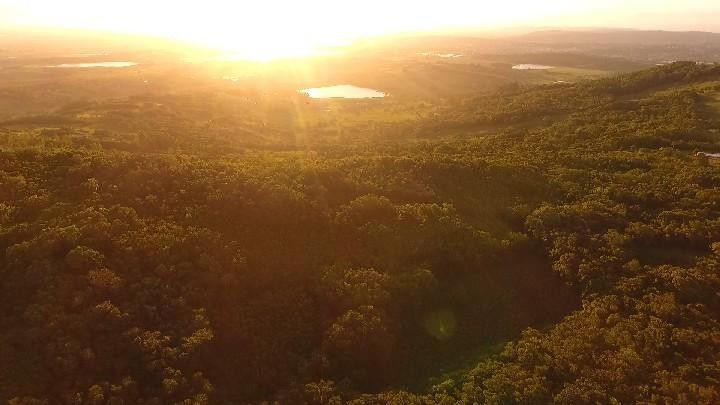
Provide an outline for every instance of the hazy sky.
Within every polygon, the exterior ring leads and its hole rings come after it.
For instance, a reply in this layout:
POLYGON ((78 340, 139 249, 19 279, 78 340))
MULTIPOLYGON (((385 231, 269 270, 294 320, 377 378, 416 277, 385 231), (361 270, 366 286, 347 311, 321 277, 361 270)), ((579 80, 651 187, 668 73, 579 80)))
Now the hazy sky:
POLYGON ((222 46, 263 37, 264 41, 326 42, 357 36, 383 33, 455 27, 550 26, 593 26, 687 30, 705 30, 720 31, 720 0, 505 0, 498 1, 476 0, 365 0, 357 1, 329 0, 265 0, 261 1, 181 0, 0 0, 0 26, 44 26, 86 28, 168 36, 222 46))

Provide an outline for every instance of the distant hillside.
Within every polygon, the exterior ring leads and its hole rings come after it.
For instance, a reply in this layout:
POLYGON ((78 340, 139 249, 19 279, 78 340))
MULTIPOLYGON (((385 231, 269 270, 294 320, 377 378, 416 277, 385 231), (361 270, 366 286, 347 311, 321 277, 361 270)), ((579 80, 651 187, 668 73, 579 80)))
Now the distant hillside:
POLYGON ((720 34, 716 33, 696 31, 685 32, 661 31, 615 30, 580 31, 576 30, 542 30, 523 35, 519 38, 539 43, 557 43, 590 44, 597 45, 601 44, 644 45, 679 45, 694 46, 711 45, 720 46, 720 34))
POLYGON ((644 62, 663 63, 669 61, 687 60, 704 61, 720 61, 720 34, 708 32, 681 32, 659 31, 623 30, 605 30, 599 29, 590 31, 584 30, 543 30, 506 38, 508 48, 536 52, 571 52, 588 54, 594 56, 623 58, 638 62, 644 62))

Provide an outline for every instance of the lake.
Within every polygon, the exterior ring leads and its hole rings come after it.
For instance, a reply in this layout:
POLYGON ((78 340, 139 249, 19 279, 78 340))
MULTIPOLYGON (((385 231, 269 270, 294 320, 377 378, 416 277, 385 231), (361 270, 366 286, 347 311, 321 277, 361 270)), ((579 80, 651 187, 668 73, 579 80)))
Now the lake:
POLYGON ((519 65, 515 65, 511 68, 514 70, 546 70, 551 69, 554 67, 552 66, 543 65, 531 64, 517 64, 519 65))
POLYGON ((120 61, 115 62, 104 62, 82 63, 69 63, 49 66, 47 67, 60 68, 117 68, 121 68, 135 66, 138 64, 136 62, 120 61))
POLYGON ((359 87, 352 85, 335 85, 337 86, 332 86, 313 88, 299 90, 300 93, 305 93, 311 98, 318 99, 339 98, 354 99, 377 98, 387 97, 385 93, 372 89, 359 87))
POLYGON ((426 52, 421 52, 423 53, 417 53, 417 55, 422 56, 434 57, 445 58, 459 58, 463 56, 464 55, 452 53, 438 54, 426 52))

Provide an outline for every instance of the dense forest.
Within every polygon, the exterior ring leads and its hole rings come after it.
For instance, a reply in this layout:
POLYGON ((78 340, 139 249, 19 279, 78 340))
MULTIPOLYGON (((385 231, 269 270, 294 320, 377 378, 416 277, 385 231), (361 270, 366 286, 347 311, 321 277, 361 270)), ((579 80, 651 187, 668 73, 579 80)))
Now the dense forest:
POLYGON ((208 93, 150 94, 114 99, 75 102, 38 115, 19 115, 0 123, 0 400, 15 405, 66 404, 469 404, 720 403, 720 162, 696 152, 720 152, 720 66, 684 62, 602 79, 534 86, 508 85, 495 92, 427 101, 318 101, 299 94, 268 94, 242 89, 208 93))

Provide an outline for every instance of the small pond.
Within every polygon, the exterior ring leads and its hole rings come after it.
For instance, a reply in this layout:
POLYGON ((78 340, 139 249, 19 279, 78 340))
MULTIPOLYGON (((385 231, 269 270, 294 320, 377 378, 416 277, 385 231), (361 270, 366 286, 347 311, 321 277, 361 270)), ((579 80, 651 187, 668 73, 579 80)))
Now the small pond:
POLYGON ((546 70, 551 69, 554 67, 552 66, 533 64, 517 64, 519 65, 515 65, 511 68, 514 70, 546 70))
POLYGON ((113 62, 103 62, 81 63, 67 63, 56 65, 49 66, 47 67, 60 68, 121 68, 135 66, 138 64, 136 62, 120 61, 115 61, 113 62))
POLYGON ((353 99, 380 98, 386 97, 385 93, 373 89, 360 87, 352 85, 340 85, 303 89, 298 92, 306 94, 311 98, 318 99, 338 98, 353 99))

